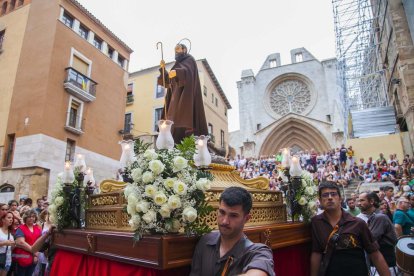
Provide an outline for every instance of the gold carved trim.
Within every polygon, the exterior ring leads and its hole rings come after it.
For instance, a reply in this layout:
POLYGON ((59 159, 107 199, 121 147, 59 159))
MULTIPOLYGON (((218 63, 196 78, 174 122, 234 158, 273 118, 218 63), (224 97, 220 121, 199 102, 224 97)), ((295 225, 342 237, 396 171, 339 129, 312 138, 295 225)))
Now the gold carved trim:
POLYGON ((115 191, 120 190, 126 187, 127 183, 119 181, 111 180, 103 180, 101 184, 100 185, 100 192, 103 193, 111 192, 115 191))
POLYGON ((118 196, 99 196, 95 198, 90 199, 92 200, 91 201, 92 206, 112 205, 114 205, 118 204, 118 196))
POLYGON ((269 190, 269 179, 268 179, 264 177, 259 177, 251 179, 244 179, 239 176, 239 172, 237 171, 232 171, 232 175, 234 176, 236 182, 238 182, 242 184, 251 188, 254 188, 264 190, 269 190))

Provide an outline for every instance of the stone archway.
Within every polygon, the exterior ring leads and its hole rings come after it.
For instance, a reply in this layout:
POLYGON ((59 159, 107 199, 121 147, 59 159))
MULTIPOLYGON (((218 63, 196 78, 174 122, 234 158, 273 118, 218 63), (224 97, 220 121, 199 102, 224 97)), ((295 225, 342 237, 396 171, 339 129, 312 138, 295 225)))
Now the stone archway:
POLYGON ((325 137, 313 126, 301 120, 294 118, 289 118, 277 125, 269 134, 262 145, 259 156, 264 156, 274 154, 276 154, 280 149, 288 147, 289 148, 293 147, 305 150, 315 149, 318 152, 328 151, 331 147, 325 137))

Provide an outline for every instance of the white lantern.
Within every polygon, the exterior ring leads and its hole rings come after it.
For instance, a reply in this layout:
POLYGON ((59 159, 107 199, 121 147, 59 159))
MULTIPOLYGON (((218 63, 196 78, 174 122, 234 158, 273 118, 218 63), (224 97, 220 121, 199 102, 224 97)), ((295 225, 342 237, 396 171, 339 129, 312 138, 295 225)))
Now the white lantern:
POLYGON ((71 163, 70 161, 66 161, 65 164, 63 176, 63 183, 68 184, 72 184, 74 182, 75 178, 74 173, 72 168, 71 163))
POLYGON ((282 161, 281 166, 284 168, 289 167, 290 163, 290 153, 288 148, 284 148, 282 154, 282 161))
POLYGON ((209 152, 207 146, 208 138, 209 137, 203 135, 199 136, 196 142, 196 152, 194 155, 194 162, 197 167, 205 167, 211 164, 211 156, 209 152))
POLYGON ((86 168, 85 156, 84 155, 79 153, 80 154, 76 154, 75 162, 74 166, 75 168, 79 168, 80 173, 81 172, 85 172, 86 168))
POLYGON ((299 158, 297 156, 293 156, 292 159, 290 168, 289 172, 291 176, 296 177, 300 177, 302 173, 302 170, 299 162, 299 158))
POLYGON ((86 171, 86 173, 84 177, 84 185, 85 187, 88 186, 88 182, 91 182, 90 186, 94 187, 95 185, 95 181, 93 173, 93 170, 90 168, 89 167, 86 171))
POLYGON ((174 147, 174 140, 171 133, 171 126, 173 125, 173 121, 167 120, 160 120, 157 122, 159 129, 159 133, 156 142, 156 147, 159 149, 173 149, 174 147))
POLYGON ((120 165, 122 169, 132 164, 135 160, 134 145, 134 141, 132 140, 128 140, 126 141, 124 140, 120 142, 122 148, 122 152, 120 161, 120 165))

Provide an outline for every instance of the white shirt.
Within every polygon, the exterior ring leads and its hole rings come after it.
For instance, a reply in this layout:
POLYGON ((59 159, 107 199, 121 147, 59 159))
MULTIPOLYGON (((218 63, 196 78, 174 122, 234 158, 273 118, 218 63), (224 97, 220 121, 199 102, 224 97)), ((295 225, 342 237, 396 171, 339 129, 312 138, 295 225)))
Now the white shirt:
MULTIPOLYGON (((11 257, 11 246, 1 246, 0 249, 0 253, 5 253, 6 249, 6 247, 8 248, 7 253, 6 262, 6 266, 9 265, 11 265, 12 258, 11 257)), ((0 242, 3 242, 7 240, 14 241, 14 238, 12 234, 10 232, 10 235, 8 239, 8 234, 6 234, 2 231, 4 230, 0 228, 0 242)))

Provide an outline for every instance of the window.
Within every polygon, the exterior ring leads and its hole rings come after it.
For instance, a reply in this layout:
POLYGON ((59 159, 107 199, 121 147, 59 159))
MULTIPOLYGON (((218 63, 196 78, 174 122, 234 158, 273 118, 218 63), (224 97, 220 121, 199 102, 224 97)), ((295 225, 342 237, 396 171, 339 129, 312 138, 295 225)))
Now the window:
POLYGON ((156 98, 159 98, 164 97, 165 93, 165 88, 163 86, 159 85, 157 85, 156 88, 156 98))
POLYGON ((157 122, 161 119, 162 115, 163 108, 162 107, 160 108, 156 108, 154 111, 154 131, 158 131, 158 127, 157 122))
POLYGON ((297 53, 296 52, 295 57, 296 62, 302 62, 303 60, 303 58, 302 53, 297 53))
POLYGON ((217 108, 218 106, 218 98, 215 98, 215 104, 217 108))
POLYGON ((7 146, 5 158, 4 163, 4 167, 10 167, 12 164, 13 153, 14 149, 15 139, 15 134, 9 134, 7 138, 7 146))
POLYGON ((225 147, 224 132, 222 129, 220 132, 220 144, 223 149, 225 147))
POLYGON ((123 67, 125 61, 125 57, 124 59, 121 55, 118 54, 118 57, 117 62, 119 66, 123 67))
POLYGON ((208 123, 208 132, 210 135, 213 134, 213 125, 210 123, 208 123))
POLYGON ((275 59, 271 60, 270 59, 269 64, 270 68, 273 68, 277 66, 277 63, 275 59))
POLYGON ((68 114, 65 128, 68 130, 73 132, 77 134, 81 134, 82 132, 82 123, 83 117, 82 119, 83 109, 83 102, 71 96, 70 98, 68 110, 68 114))
POLYGON ((131 84, 128 84, 127 89, 127 98, 126 103, 128 104, 133 103, 134 99, 133 90, 133 83, 129 83, 131 84))
POLYGON ((16 0, 11 0, 10 3, 10 11, 14 9, 15 8, 15 4, 16 0))
POLYGON ((225 107, 224 110, 224 114, 227 118, 227 107, 225 107))
POLYGON ((204 96, 208 97, 207 96, 207 88, 204 84, 203 88, 203 92, 204 96))
POLYGON ((89 31, 85 26, 81 25, 80 24, 78 32, 80 36, 87 40, 88 39, 89 31))
POLYGON ((326 115, 326 120, 329 122, 331 122, 331 115, 326 115))
POLYGON ((0 193, 10 193, 15 191, 15 189, 13 185, 7 184, 2 184, 4 185, 0 186, 0 193))
POLYGON ((8 2, 4 2, 2 6, 1 15, 4 15, 7 11, 7 6, 8 2))
POLYGON ((114 54, 114 49, 108 45, 108 53, 107 53, 110 58, 112 59, 114 54))
POLYGON ((72 16, 71 16, 65 11, 63 14, 62 18, 62 22, 67 26, 72 29, 73 25, 74 20, 72 16))
POLYGON ((261 124, 259 122, 257 125, 257 131, 261 129, 261 124))
POLYGON ((212 102, 214 105, 214 94, 212 92, 212 102))
POLYGON ((95 35, 93 42, 93 44, 97 49, 102 50, 102 46, 103 40, 98 37, 95 35))
POLYGON ((67 143, 65 157, 65 161, 69 161, 72 162, 74 161, 75 145, 75 141, 70 139, 67 139, 67 143))
POLYGON ((127 87, 127 92, 133 92, 133 83, 129 83, 127 87))
POLYGON ((0 32, 0 52, 1 52, 3 45, 3 43, 5 35, 5 30, 1 31, 0 32))
POLYGON ((125 114, 124 125, 124 135, 125 133, 129 133, 131 132, 132 124, 132 115, 131 113, 127 113, 125 114))

